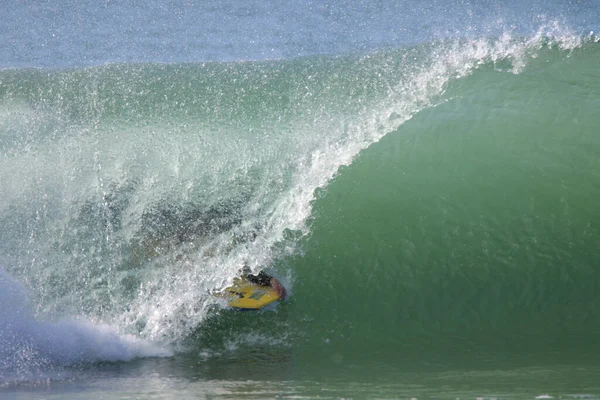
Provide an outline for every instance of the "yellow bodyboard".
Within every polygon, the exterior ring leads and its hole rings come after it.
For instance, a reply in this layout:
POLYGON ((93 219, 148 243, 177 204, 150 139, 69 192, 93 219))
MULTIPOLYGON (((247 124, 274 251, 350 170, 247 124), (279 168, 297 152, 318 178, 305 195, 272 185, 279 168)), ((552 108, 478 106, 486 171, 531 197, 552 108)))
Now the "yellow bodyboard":
POLYGON ((229 306, 241 310, 257 310, 280 299, 280 298, 276 290, 268 286, 262 286, 253 283, 244 278, 235 278, 233 285, 227 288, 222 292, 218 293, 217 296, 227 299, 229 306))

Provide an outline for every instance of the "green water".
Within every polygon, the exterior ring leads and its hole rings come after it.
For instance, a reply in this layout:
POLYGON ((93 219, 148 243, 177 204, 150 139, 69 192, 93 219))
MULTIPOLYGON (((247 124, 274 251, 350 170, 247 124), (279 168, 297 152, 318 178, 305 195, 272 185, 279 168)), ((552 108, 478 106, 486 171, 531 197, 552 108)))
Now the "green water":
POLYGON ((2 71, 2 193, 0 204, 2 266, 0 299, 10 306, 2 310, 0 385, 10 397, 79 398, 125 397, 164 398, 188 394, 206 398, 339 397, 414 398, 531 398, 547 393, 563 397, 600 394, 598 365, 600 232, 600 138, 598 134, 600 97, 599 51, 596 39, 585 37, 572 46, 559 41, 512 38, 508 44, 499 41, 449 41, 369 54, 242 64, 123 65, 49 72, 21 69, 2 71), (244 261, 256 269, 266 268, 285 283, 291 296, 273 308, 259 313, 236 313, 218 306, 207 291, 227 285, 244 261))
MULTIPOLYGON (((293 297, 277 313, 278 335, 290 335, 298 358, 345 363, 360 360, 395 365, 433 362, 449 365, 478 362, 493 365, 516 359, 525 366, 565 361, 593 360, 598 350, 598 292, 597 267, 600 263, 597 200, 600 193, 600 141, 597 132, 600 87, 593 66, 598 59, 597 48, 588 53, 578 52, 564 58, 552 51, 519 75, 484 68, 449 88, 441 104, 423 111, 365 151, 348 167, 344 167, 314 202, 309 236, 303 240, 299 254, 281 263, 294 271, 293 297)), ((248 316, 232 316, 232 324, 248 324, 248 316)))

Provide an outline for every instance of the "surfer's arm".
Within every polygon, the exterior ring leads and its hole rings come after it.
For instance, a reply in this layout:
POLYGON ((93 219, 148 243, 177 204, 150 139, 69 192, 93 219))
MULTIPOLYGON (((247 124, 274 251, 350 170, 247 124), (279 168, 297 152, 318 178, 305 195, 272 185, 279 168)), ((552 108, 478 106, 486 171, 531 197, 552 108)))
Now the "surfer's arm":
POLYGON ((271 278, 270 281, 270 285, 278 294, 280 299, 285 299, 286 295, 287 295, 285 287, 275 278, 271 278))

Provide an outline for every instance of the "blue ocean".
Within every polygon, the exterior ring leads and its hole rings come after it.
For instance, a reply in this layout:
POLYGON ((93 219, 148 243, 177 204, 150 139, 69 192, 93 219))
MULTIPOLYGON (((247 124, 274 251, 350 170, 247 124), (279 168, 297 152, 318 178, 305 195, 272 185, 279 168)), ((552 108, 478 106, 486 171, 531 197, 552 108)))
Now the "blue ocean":
POLYGON ((481 0, 273 1, 41 0, 3 3, 0 36, 0 399, 344 399, 600 399, 600 0, 497 1, 481 0), (257 312, 238 312, 212 294, 229 286, 243 266, 275 276, 287 289, 288 297, 257 312))

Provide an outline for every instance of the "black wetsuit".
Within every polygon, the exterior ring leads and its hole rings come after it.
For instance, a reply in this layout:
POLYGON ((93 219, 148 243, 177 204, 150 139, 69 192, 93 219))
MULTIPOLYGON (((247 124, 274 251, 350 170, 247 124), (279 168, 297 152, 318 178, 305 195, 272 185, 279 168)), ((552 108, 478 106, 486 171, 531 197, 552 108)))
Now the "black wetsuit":
POLYGON ((249 281, 255 284, 257 284, 263 286, 270 286, 272 277, 268 275, 261 271, 257 275, 247 274, 246 276, 249 281))

